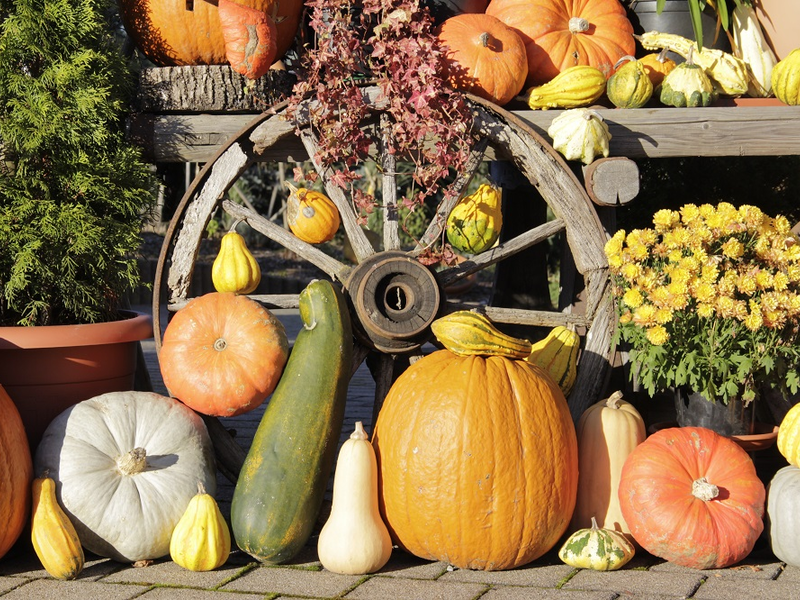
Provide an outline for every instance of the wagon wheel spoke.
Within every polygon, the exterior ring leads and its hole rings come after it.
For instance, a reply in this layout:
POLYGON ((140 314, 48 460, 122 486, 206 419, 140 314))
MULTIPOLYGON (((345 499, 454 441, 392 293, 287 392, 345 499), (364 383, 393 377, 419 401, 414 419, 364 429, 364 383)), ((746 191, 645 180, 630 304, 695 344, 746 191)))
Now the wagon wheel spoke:
POLYGON ((400 249, 399 220, 397 201, 398 196, 396 172, 397 162, 393 149, 391 127, 391 122, 386 114, 382 114, 380 118, 380 147, 382 178, 382 205, 384 213, 383 224, 383 246, 385 250, 396 250, 400 249))
POLYGON ((268 219, 249 209, 225 199, 222 203, 223 210, 234 218, 242 220, 255 230, 272 240, 292 251, 302 258, 313 264, 333 278, 343 282, 348 277, 349 267, 328 255, 323 251, 308 243, 301 240, 282 227, 277 225, 268 219))
POLYGON ((321 164, 318 158, 318 144, 316 135, 309 129, 303 129, 300 134, 300 138, 315 169, 322 179, 327 194, 336 206, 340 214, 345 233, 350 241, 353 251, 359 263, 375 253, 373 248, 363 230, 358 224, 354 210, 341 188, 333 184, 331 180, 331 169, 321 164))
POLYGON ((488 144, 488 139, 484 137, 478 140, 471 151, 470 156, 462 172, 457 177, 452 186, 454 193, 441 201, 426 230, 420 239, 413 253, 418 254, 435 242, 441 236, 446 224, 447 217, 455 206, 472 179, 475 173, 483 160, 488 144))

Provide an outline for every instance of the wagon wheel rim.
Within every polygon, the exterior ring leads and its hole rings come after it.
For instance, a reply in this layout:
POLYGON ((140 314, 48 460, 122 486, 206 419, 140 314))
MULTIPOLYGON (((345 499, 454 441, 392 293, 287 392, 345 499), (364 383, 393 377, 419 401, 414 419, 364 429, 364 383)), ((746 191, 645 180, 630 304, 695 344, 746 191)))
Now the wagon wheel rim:
MULTIPOLYGON (((170 310, 178 310, 188 299, 188 290, 203 230, 218 207, 321 269, 344 288, 350 306, 357 348, 355 370, 369 352, 376 352, 380 359, 376 372, 376 411, 390 384, 394 361, 398 355, 414 353, 430 338, 430 322, 442 314, 465 308, 448 298, 444 288, 556 234, 564 232, 578 272, 584 277, 587 293, 585 315, 486 306, 482 309, 491 320, 501 323, 547 326, 570 324, 586 328, 586 341, 568 404, 574 420, 601 395, 610 374, 610 359, 612 352, 613 304, 609 288, 608 266, 603 252, 606 236, 585 189, 564 160, 542 136, 514 114, 470 94, 466 98, 473 111, 478 139, 470 166, 454 185, 465 190, 488 146, 511 162, 539 191, 556 218, 436 274, 415 259, 424 247, 441 236, 447 216, 457 200, 442 201, 415 249, 401 251, 396 214, 397 190, 392 162, 385 162, 382 200, 384 204, 384 251, 375 250, 362 230, 344 192, 331 184, 326 169, 317 163, 313 165, 326 185, 326 193, 338 207, 343 225, 359 264, 352 268, 249 209, 221 198, 241 175, 266 150, 293 136, 299 136, 313 164, 316 141, 306 123, 296 124, 282 117, 286 102, 259 116, 227 141, 205 165, 184 194, 169 225, 156 268, 153 298, 153 311, 157 350, 161 343, 161 298, 165 290, 171 294, 167 301, 170 310), (398 305, 390 302, 399 295, 404 299, 398 305)), ((294 296, 250 295, 254 299, 270 306, 297 307, 294 296)), ((382 119, 376 87, 364 87, 364 93, 382 119)))

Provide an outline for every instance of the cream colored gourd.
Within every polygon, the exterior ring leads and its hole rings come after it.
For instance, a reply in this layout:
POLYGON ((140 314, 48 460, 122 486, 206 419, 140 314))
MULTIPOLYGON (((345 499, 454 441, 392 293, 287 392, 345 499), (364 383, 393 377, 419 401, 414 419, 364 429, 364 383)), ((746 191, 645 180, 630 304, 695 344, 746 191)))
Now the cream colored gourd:
POLYGON ((622 399, 622 392, 616 391, 607 398, 594 404, 584 411, 579 420, 576 429, 578 441, 579 473, 577 498, 570 529, 575 530, 588 528, 595 517, 601 527, 619 532, 632 539, 629 528, 622 514, 618 496, 619 483, 623 466, 628 456, 646 437, 644 420, 634 406, 622 399))
POLYGON ((354 431, 344 443, 339 453, 334 478, 331 514, 320 532, 318 543, 318 556, 323 567, 335 573, 357 575, 376 572, 388 562, 392 551, 392 543, 388 530, 381 517, 378 505, 378 473, 375 453, 361 422, 356 422, 354 431))
POLYGON ((587 108, 576 108, 567 110, 555 118, 548 129, 548 133, 553 140, 553 147, 568 160, 579 160, 588 166, 599 154, 606 158, 609 154, 609 143, 612 136, 607 125, 597 112, 587 108))
POLYGON ((570 566, 601 571, 610 571, 619 569, 630 561, 635 554, 635 549, 631 542, 623 535, 613 530, 599 527, 593 517, 590 526, 575 532, 568 538, 559 550, 559 558, 570 566))
POLYGON ((36 554, 46 571, 55 578, 65 580, 73 579, 83 570, 85 558, 79 537, 71 521, 59 504, 56 496, 54 480, 45 472, 42 476, 33 480, 32 489, 31 541, 36 554))
POLYGON ((737 3, 733 9, 731 26, 734 42, 734 54, 741 59, 748 65, 750 74, 750 84, 747 95, 755 97, 764 97, 769 96, 772 88, 771 79, 772 70, 777 63, 777 59, 765 38, 754 7, 743 3, 737 3))
POLYGON ((642 33, 638 38, 645 49, 650 50, 667 48, 686 59, 692 58, 695 64, 701 67, 712 83, 716 92, 721 95, 730 96, 741 96, 748 91, 750 77, 746 63, 741 59, 728 52, 717 49, 705 47, 700 50, 694 41, 676 34, 662 33, 654 31, 642 33))
POLYGON ((190 501, 184 513, 178 522, 170 538, 170 556, 175 563, 184 568, 196 572, 211 571, 223 565, 228 559, 231 549, 231 540, 230 531, 216 501, 212 495, 207 493, 202 482, 198 482, 198 492, 190 501))

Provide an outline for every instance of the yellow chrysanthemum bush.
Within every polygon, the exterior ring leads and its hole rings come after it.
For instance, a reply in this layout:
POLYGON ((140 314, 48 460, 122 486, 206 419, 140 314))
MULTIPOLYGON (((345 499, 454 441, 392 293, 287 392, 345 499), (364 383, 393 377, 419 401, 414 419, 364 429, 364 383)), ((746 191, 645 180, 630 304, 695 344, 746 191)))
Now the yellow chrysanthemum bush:
POLYGON ((785 216, 770 217, 755 206, 711 205, 685 205, 678 210, 661 210, 655 213, 652 228, 616 232, 604 247, 611 270, 618 311, 617 341, 628 342, 633 373, 650 396, 657 391, 686 386, 708 398, 727 404, 731 398, 740 397, 746 404, 754 400, 764 385, 795 394, 800 386, 800 241, 785 216))

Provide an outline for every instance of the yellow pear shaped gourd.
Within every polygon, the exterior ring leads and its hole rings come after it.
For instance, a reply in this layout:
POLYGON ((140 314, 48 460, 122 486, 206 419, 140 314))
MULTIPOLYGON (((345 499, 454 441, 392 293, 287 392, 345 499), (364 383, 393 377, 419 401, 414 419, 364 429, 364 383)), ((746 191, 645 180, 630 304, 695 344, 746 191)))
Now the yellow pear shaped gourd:
POLYGON ((186 509, 174 529, 170 541, 170 556, 175 563, 182 567, 195 572, 208 571, 218 568, 226 562, 231 550, 231 538, 228 526, 213 496, 207 493, 202 483, 198 483, 198 492, 190 501, 186 509))
POLYGON ((231 230, 222 238, 219 252, 212 265, 212 282, 217 292, 231 292, 239 294, 247 294, 253 292, 259 285, 261 278, 261 272, 258 263, 248 249, 244 238, 235 231, 231 230))
POLYGON ((308 243, 317 244, 326 242, 332 239, 340 226, 340 215, 333 201, 322 193, 304 188, 298 188, 287 181, 286 185, 290 191, 286 207, 287 223, 294 236, 308 243))
POLYGON ((84 568, 84 554, 75 527, 59 504, 56 496, 54 480, 46 475, 34 479, 32 485, 32 504, 31 539, 36 554, 46 571, 55 578, 65 580, 74 579, 84 568))
POLYGON ((481 184, 475 192, 460 199, 447 218, 446 232, 447 238, 451 246, 460 251, 471 254, 477 254, 486 250, 495 244, 498 238, 502 227, 502 217, 501 206, 502 196, 500 190, 488 184, 481 184))
POLYGON ((775 96, 783 103, 792 106, 800 105, 800 47, 791 52, 784 58, 775 65, 771 73, 771 80, 772 90, 775 96))
POLYGON ((318 556, 323 567, 335 573, 358 575, 376 572, 387 563, 391 555, 392 545, 388 530, 381 517, 378 505, 378 473, 375 453, 361 422, 356 422, 354 431, 341 447, 338 457, 334 477, 331 514, 320 532, 318 540, 318 556))

